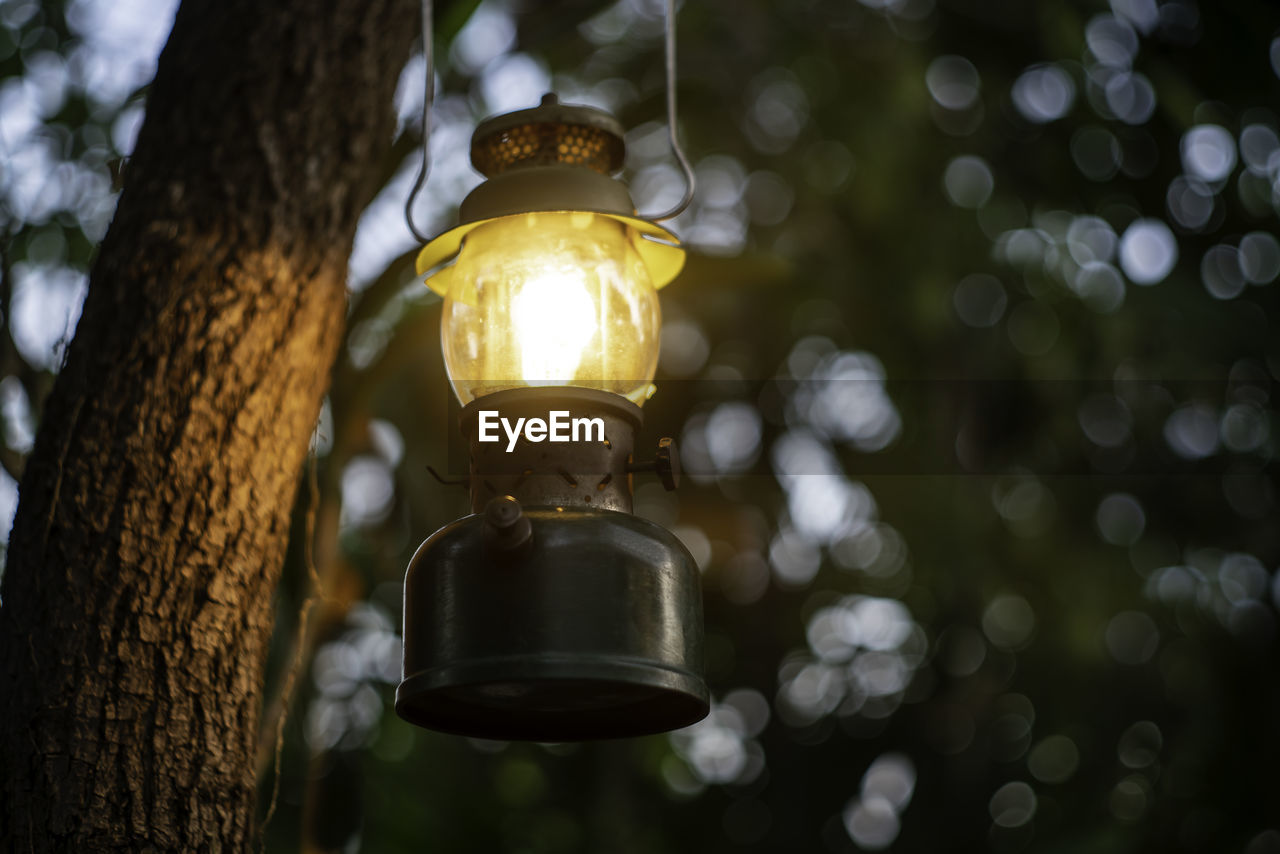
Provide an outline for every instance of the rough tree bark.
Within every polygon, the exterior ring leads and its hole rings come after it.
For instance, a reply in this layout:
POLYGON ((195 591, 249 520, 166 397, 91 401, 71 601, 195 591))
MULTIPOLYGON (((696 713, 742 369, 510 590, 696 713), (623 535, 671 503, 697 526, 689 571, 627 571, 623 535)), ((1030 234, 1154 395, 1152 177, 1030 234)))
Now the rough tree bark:
POLYGON ((254 760, 265 656, 272 626, 272 597, 283 561, 292 503, 310 435, 342 335, 347 260, 358 215, 370 199, 393 136, 392 96, 416 29, 416 6, 404 0, 186 0, 162 56, 118 211, 95 264, 83 313, 23 477, 0 607, 0 837, 9 851, 243 850, 254 842, 254 760))

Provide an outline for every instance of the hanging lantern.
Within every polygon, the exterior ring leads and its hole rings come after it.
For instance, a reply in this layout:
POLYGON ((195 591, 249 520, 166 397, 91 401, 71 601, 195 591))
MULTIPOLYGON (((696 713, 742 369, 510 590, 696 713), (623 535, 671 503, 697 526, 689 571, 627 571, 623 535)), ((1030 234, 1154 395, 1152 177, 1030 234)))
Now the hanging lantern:
POLYGON ((407 568, 404 605, 404 679, 397 690, 396 713, 416 725, 478 737, 559 741, 638 735, 687 726, 708 713, 708 692, 700 671, 703 639, 699 572, 687 549, 665 528, 632 515, 632 473, 652 470, 672 489, 679 477, 672 441, 663 438, 648 461, 636 461, 635 437, 656 369, 660 326, 657 290, 671 282, 683 265, 684 253, 672 233, 637 215, 626 187, 612 177, 624 162, 623 132, 614 118, 594 108, 561 104, 549 94, 537 108, 491 118, 476 128, 471 161, 487 178, 460 207, 461 224, 426 244, 417 269, 443 298, 442 345, 452 387, 464 406, 459 423, 470 448, 471 515, 447 525, 423 543, 407 568))

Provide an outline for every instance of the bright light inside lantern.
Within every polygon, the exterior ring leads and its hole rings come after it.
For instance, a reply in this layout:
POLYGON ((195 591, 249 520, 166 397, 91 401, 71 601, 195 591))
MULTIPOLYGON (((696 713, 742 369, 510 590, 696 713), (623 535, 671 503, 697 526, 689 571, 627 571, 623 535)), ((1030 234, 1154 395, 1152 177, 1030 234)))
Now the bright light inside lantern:
POLYGON ((446 365, 455 393, 464 405, 481 396, 504 389, 533 386, 570 386, 602 389, 625 396, 639 406, 652 393, 659 346, 660 312, 656 290, 633 241, 637 238, 632 229, 611 217, 587 212, 538 212, 500 218, 483 224, 470 231, 449 273, 449 284, 443 307, 442 341, 446 365))
POLYGON ((553 384, 575 377, 584 357, 584 350, 597 332, 596 306, 586 285, 586 276, 579 270, 567 268, 536 272, 516 293, 512 301, 511 312, 516 340, 520 348, 520 373, 529 384, 553 384))

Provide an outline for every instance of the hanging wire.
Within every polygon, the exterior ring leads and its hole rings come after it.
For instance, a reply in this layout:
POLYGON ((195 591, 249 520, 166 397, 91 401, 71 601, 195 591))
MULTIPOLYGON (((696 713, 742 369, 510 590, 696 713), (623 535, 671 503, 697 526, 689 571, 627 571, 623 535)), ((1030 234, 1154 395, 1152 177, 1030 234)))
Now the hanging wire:
POLYGON ((661 221, 673 218, 685 211, 693 199, 695 188, 695 175, 688 159, 680 145, 677 131, 676 72, 676 21, 675 0, 666 0, 665 19, 665 57, 667 116, 669 141, 671 149, 681 168, 685 183, 685 193, 679 202, 670 210, 647 218, 653 221, 661 221))
MULTIPOLYGON (((677 106, 676 19, 675 0, 665 0, 665 64, 667 120, 670 147, 681 169, 685 184, 685 192, 679 202, 668 211, 645 218, 655 221, 671 220, 687 209, 695 193, 695 173, 680 144, 677 129, 677 106)), ((422 37, 425 71, 425 86, 421 128, 422 154, 416 178, 406 201, 404 211, 406 223, 413 236, 424 244, 430 239, 418 229, 413 219, 413 205, 425 184, 429 169, 430 114, 434 98, 433 21, 432 0, 422 0, 422 37)))
POLYGON ((432 0, 422 0, 421 11, 422 40, 425 70, 425 86, 421 125, 422 156, 414 183, 405 203, 404 214, 408 228, 415 238, 422 243, 429 243, 429 238, 420 231, 415 224, 413 214, 413 206, 415 201, 425 184, 429 169, 429 144, 431 128, 430 116, 434 98, 433 14, 432 0))

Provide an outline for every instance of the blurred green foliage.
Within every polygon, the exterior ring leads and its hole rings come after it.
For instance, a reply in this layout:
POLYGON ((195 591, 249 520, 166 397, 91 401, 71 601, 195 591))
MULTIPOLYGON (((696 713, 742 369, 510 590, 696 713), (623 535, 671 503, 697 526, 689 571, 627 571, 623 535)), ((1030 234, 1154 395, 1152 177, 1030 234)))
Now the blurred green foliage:
MULTIPOLYGON (((268 850, 574 852, 948 850, 1277 852, 1277 564, 1280 560, 1275 471, 1280 172, 1280 12, 1268 1, 887 0, 685 3, 679 19, 681 132, 699 171, 699 197, 674 225, 695 249, 686 274, 662 294, 667 328, 658 394, 645 408, 649 435, 677 434, 693 477, 674 497, 639 482, 638 511, 676 530, 703 564, 713 717, 685 733, 612 743, 548 746, 475 742, 409 728, 389 710, 398 671, 399 580, 412 549, 432 530, 466 511, 464 494, 434 482, 426 467, 448 468, 455 412, 437 346, 438 307, 412 279, 398 213, 403 177, 369 211, 358 242, 348 341, 318 433, 317 561, 326 593, 304 689, 288 719, 279 812, 267 829, 268 850)), ((679 192, 662 131, 661 3, 644 0, 543 6, 489 0, 453 8, 441 29, 435 140, 464 146, 469 127, 517 93, 543 86, 613 109, 632 131, 627 175, 644 212, 679 192)), ((0 3, 0 104, 57 55, 71 80, 29 135, 102 197, 128 137, 115 127, 146 89, 101 104, 75 82, 76 34, 59 4, 0 3)), ((83 188, 34 209, 18 191, 17 158, 5 158, 4 318, 14 338, 14 268, 85 271, 104 224, 83 188)), ((7 341, 2 382, 6 464, 20 465, 55 355, 42 360, 7 341)), ((311 496, 304 488, 280 602, 273 685, 286 667, 307 577, 300 540, 311 496)), ((434 148, 428 220, 441 229, 467 186, 458 155, 434 148)), ((408 97, 391 177, 414 165, 414 105, 408 97)))

